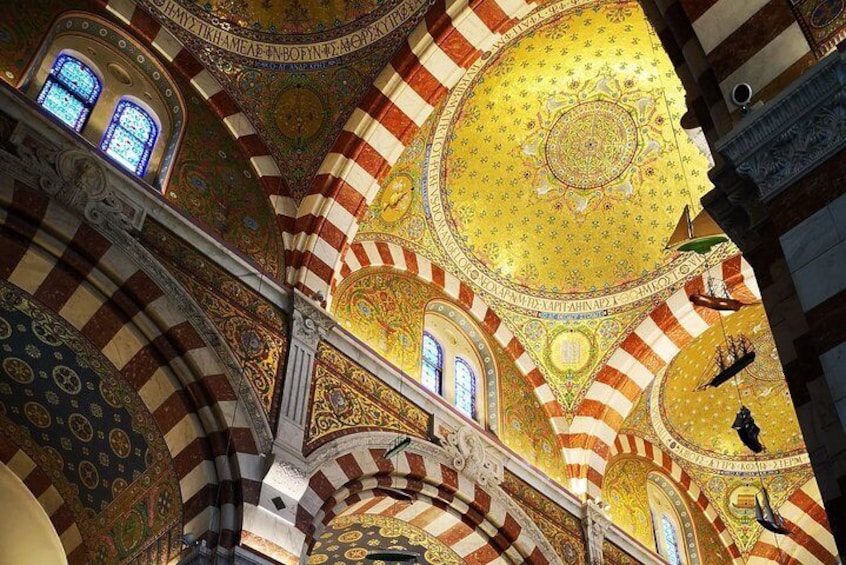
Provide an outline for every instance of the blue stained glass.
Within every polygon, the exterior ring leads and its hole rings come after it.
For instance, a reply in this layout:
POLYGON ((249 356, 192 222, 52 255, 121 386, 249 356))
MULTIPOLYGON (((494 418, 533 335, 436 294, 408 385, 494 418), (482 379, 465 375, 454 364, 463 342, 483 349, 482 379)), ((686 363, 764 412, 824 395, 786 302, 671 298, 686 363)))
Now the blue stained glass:
POLYGON ((469 364, 464 359, 456 358, 455 363, 455 404, 458 409, 466 415, 476 420, 476 376, 469 364))
POLYGON ((48 111, 77 132, 81 131, 101 91, 101 83, 92 70, 79 60, 67 55, 60 55, 55 61, 42 89, 37 98, 37 102, 48 111))
POLYGON ((672 565, 681 565, 681 561, 678 546, 676 530, 674 526, 666 514, 662 514, 662 528, 664 536, 665 546, 668 562, 672 565))
POLYGON ((158 127, 149 114, 139 106, 127 100, 120 100, 117 105, 111 121, 107 129, 101 144, 101 149, 120 164, 139 176, 144 176, 158 133, 158 127))
POLYGON ((431 334, 424 332, 423 340, 422 367, 421 381, 424 387, 437 394, 442 394, 443 351, 441 347, 431 334))

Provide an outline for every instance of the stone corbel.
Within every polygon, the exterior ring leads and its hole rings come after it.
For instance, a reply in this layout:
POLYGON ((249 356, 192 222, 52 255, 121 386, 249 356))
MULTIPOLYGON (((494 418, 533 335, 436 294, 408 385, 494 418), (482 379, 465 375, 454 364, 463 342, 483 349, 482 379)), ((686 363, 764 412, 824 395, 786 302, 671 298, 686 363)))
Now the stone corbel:
POLYGON ((462 473, 483 487, 500 485, 504 479, 504 463, 495 451, 489 448, 476 430, 472 426, 466 425, 454 430, 442 425, 439 428, 439 434, 443 448, 451 458, 454 469, 462 473))
POLYGON ((335 327, 336 323, 326 311, 299 291, 294 291, 293 323, 292 328, 292 338, 297 340, 315 352, 319 343, 335 327))
POLYGON ((600 500, 587 500, 582 508, 582 524, 584 531, 588 565, 603 565, 604 561, 603 554, 603 546, 606 535, 611 525, 611 520, 608 514, 608 506, 600 500))

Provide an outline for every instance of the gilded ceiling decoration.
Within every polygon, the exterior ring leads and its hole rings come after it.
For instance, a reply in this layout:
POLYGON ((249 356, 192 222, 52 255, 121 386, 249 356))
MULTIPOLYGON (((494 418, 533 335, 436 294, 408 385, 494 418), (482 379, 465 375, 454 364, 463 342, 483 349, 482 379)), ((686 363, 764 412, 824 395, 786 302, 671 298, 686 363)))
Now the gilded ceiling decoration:
MULTIPOLYGON (((379 353, 414 379, 419 379, 421 368, 420 355, 426 306, 434 300, 451 303, 450 299, 433 286, 412 276, 385 269, 366 269, 348 277, 338 286, 332 304, 332 312, 343 326, 359 338, 368 343, 379 353)), ((499 344, 489 338, 489 345, 498 369, 499 395, 498 399, 499 413, 496 433, 503 443, 553 478, 563 482, 565 470, 557 440, 545 411, 539 403, 532 387, 520 373, 512 360, 499 344)), ((373 396, 374 392, 365 380, 357 378, 359 393, 353 397, 344 394, 343 402, 339 397, 334 401, 341 407, 357 420, 366 413, 359 411, 373 405, 373 400, 353 405, 348 402, 360 397, 361 391, 373 396)), ((333 396, 339 396, 327 386, 324 396, 331 404, 333 396)), ((386 415, 378 420, 388 425, 393 418, 386 415)), ((322 414, 329 414, 325 404, 318 404, 322 414)), ((342 426, 333 418, 332 430, 342 426)), ((319 362, 316 371, 326 370, 319 362)), ((321 430, 315 430, 320 434, 327 433, 321 430)), ((328 364, 338 366, 337 361, 328 364)))
POLYGON ((124 561, 161 537, 177 539, 182 527, 182 502, 175 470, 166 445, 154 419, 137 394, 103 355, 72 327, 17 288, 4 282, 0 287, 0 431, 29 455, 47 474, 70 507, 94 563, 115 563, 124 561))
POLYGON ((368 431, 390 431, 426 439, 428 435, 430 416, 426 413, 358 365, 325 343, 320 343, 315 362, 304 449, 305 454, 341 436, 352 433, 368 431))
POLYGON ((522 21, 488 57, 472 66, 452 91, 439 116, 431 142, 426 186, 432 224, 446 252, 470 279, 500 297, 513 293, 558 300, 572 294, 595 295, 643 284, 686 259, 664 251, 664 233, 671 233, 684 205, 708 191, 707 160, 684 134, 673 132, 685 110, 683 90, 668 59, 637 4, 608 4, 566 11, 560 3, 522 21))
POLYGON ((388 516, 364 514, 353 514, 335 518, 315 543, 308 560, 309 565, 331 564, 336 565, 366 565, 365 556, 372 551, 413 551, 419 555, 417 562, 423 565, 464 565, 464 561, 451 549, 435 537, 419 528, 399 519, 388 516))
POLYGON ((697 391, 696 387, 716 373, 713 367, 715 348, 725 342, 721 325, 715 325, 690 344, 672 361, 661 380, 653 387, 650 414, 663 444, 676 444, 676 454, 697 464, 710 466, 713 460, 734 462, 738 470, 755 471, 755 463, 752 452, 742 444, 731 426, 741 403, 749 408, 762 430, 760 438, 767 450, 757 457, 763 469, 779 469, 807 464, 802 436, 763 307, 759 305, 743 309, 723 319, 727 335, 745 334, 755 346, 756 359, 744 372, 720 387, 697 391))
POLYGON ((378 73, 384 68, 400 43, 420 20, 430 4, 429 0, 405 0, 344 2, 337 0, 326 2, 309 2, 297 0, 228 0, 209 2, 186 0, 138 0, 140 4, 180 39, 231 94, 279 164, 279 169, 293 197, 298 200, 305 195, 316 172, 338 135, 342 126, 378 73))

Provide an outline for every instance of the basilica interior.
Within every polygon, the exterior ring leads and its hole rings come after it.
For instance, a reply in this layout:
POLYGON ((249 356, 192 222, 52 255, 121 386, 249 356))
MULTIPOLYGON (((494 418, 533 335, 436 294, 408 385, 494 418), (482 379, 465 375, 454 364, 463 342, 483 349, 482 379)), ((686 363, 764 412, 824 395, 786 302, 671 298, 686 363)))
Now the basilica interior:
POLYGON ((846 41, 846 6, 837 0, 3 0, 0 22, 0 503, 0 565, 91 564, 298 564, 837 565, 846 544, 846 41))

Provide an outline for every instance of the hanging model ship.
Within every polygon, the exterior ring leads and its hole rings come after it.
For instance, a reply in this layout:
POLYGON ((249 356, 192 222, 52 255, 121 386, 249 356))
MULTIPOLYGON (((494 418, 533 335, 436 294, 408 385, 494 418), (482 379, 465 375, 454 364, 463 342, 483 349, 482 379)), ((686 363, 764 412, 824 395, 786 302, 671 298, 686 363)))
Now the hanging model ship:
POLYGON ((750 410, 746 406, 741 406, 731 427, 736 430, 741 441, 747 447, 755 453, 761 453, 765 448, 759 439, 760 429, 756 424, 750 410))
POLYGON ((682 216, 667 243, 666 248, 684 252, 693 252, 701 254, 706 254, 715 246, 728 241, 728 239, 722 230, 704 209, 691 221, 690 214, 690 208, 686 205, 683 211, 682 216))
POLYGON ((785 519, 777 512, 773 510, 770 502, 766 488, 762 487, 763 506, 759 500, 758 495, 755 496, 755 511, 756 521, 765 529, 776 534, 786 535, 791 533, 791 530, 786 527, 785 519))
POLYGON ((745 335, 741 334, 737 336, 727 336, 725 345, 716 346, 714 365, 718 373, 713 377, 695 389, 699 391, 712 387, 718 387, 736 375, 755 360, 755 351, 752 343, 745 335))

